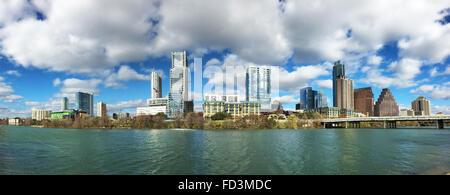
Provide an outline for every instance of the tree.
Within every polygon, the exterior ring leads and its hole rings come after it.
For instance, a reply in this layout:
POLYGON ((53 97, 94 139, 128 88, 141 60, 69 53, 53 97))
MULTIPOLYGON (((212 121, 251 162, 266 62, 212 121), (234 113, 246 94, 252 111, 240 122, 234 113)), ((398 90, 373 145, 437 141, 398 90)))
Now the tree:
POLYGON ((216 113, 212 116, 211 117, 212 120, 222 120, 229 119, 231 118, 231 114, 224 112, 218 112, 216 113))

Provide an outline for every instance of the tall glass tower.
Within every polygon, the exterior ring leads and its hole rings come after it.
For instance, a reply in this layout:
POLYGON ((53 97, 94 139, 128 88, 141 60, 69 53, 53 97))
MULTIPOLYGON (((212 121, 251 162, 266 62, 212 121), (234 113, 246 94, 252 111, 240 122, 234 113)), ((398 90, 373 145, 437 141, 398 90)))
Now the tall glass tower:
POLYGON ((151 98, 161 98, 162 96, 162 80, 158 73, 154 71, 152 71, 151 78, 151 98))
POLYGON ((271 69, 266 67, 251 66, 247 68, 246 75, 246 101, 256 101, 261 103, 261 110, 271 110, 271 69))
POLYGON ((345 68, 344 64, 342 64, 340 60, 334 63, 333 70, 333 103, 333 107, 338 107, 337 88, 337 79, 342 76, 343 77, 345 77, 345 68))
POLYGON ((69 110, 69 99, 67 97, 63 97, 61 101, 61 111, 68 110, 69 110))
POLYGON ((168 95, 168 106, 167 113, 170 118, 182 117, 184 110, 184 101, 188 101, 188 65, 186 51, 181 52, 171 52, 172 62, 172 67, 170 70, 170 91, 168 95))
POLYGON ((75 95, 75 109, 77 110, 86 111, 90 116, 94 116, 93 101, 93 94, 85 93, 81 92, 77 92, 75 95))

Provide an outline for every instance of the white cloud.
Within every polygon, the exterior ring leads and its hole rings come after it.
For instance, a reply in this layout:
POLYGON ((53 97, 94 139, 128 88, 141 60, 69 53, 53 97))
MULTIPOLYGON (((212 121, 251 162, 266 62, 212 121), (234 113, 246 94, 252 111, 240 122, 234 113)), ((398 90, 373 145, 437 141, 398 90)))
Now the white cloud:
POLYGON ((59 78, 55 78, 57 79, 54 79, 53 84, 55 86, 57 86, 61 84, 61 80, 59 78))
POLYGON ((412 93, 416 93, 431 97, 433 99, 439 99, 450 100, 450 82, 447 82, 441 85, 437 84, 431 85, 423 85, 417 88, 410 91, 412 93))
POLYGON ((380 64, 382 60, 382 57, 380 56, 372 55, 374 56, 369 56, 367 62, 367 63, 372 65, 376 65, 376 66, 380 64))
POLYGON ((330 89, 332 89, 333 85, 333 83, 331 79, 327 80, 317 80, 313 81, 321 88, 330 89))
MULTIPOLYGON (((387 70, 384 70, 378 67, 367 68, 364 72, 366 72, 366 77, 359 80, 367 84, 375 85, 376 87, 383 88, 393 86, 400 88, 404 88, 416 86, 422 81, 415 81, 414 79, 417 75, 421 73, 421 68, 424 64, 420 61, 415 59, 404 58, 399 61, 394 61, 389 65, 387 70), (392 73, 392 76, 385 76, 389 73, 392 73)), ((366 68, 367 66, 363 67, 366 68)))
POLYGON ((22 75, 17 71, 15 70, 9 70, 5 72, 7 73, 5 74, 11 75, 18 76, 18 77, 22 75))
POLYGON ((281 104, 285 104, 298 103, 299 101, 298 97, 297 100, 294 96, 290 95, 285 95, 287 96, 275 97, 273 98, 274 102, 276 99, 276 101, 280 101, 281 104))
POLYGON ((141 99, 138 99, 136 100, 122 101, 115 104, 108 104, 107 107, 108 112, 119 112, 125 110, 131 110, 131 112, 136 112, 136 108, 146 106, 146 101, 145 101, 141 99))
POLYGON ((73 78, 69 78, 61 82, 62 84, 61 89, 60 87, 60 92, 54 95, 54 97, 60 98, 64 97, 68 97, 70 99, 68 100, 73 100, 76 92, 83 92, 92 93, 96 95, 100 95, 100 91, 97 87, 102 81, 98 79, 80 80, 82 79, 73 78))
POLYGON ((445 70, 441 72, 439 72, 437 67, 433 67, 430 71, 430 75, 431 77, 445 75, 450 75, 450 66, 447 66, 445 70))
POLYGON ((136 71, 132 69, 128 66, 121 66, 119 70, 115 73, 111 74, 105 81, 105 86, 108 87, 120 88, 124 88, 125 87, 118 82, 122 81, 126 81, 139 80, 141 81, 150 80, 150 75, 145 75, 137 73, 136 71))
POLYGON ((15 101, 23 99, 23 97, 15 94, 13 87, 9 85, 4 82, 4 78, 2 77, 0 77, 0 100, 6 102, 10 103, 15 101))
POLYGON ((435 114, 441 112, 446 115, 450 115, 450 105, 432 105, 431 111, 435 114))
MULTIPOLYGON (((173 0, 159 1, 137 0, 132 3, 116 0, 74 0, 60 1, 56 0, 12 1, 2 0, 0 5, 0 32, 1 53, 23 66, 75 73, 86 73, 95 74, 127 62, 144 60, 151 56, 167 56, 170 51, 179 50, 190 50, 190 57, 198 57, 212 51, 230 51, 244 60, 258 64, 280 64, 293 55, 297 62, 306 63, 316 63, 341 59, 350 62, 369 55, 368 64, 380 64, 380 58, 372 55, 387 42, 398 41, 399 57, 416 59, 426 62, 440 62, 450 54, 450 25, 442 25, 436 21, 446 16, 438 12, 449 7, 450 3, 445 0, 428 1, 424 0, 413 1, 401 0, 357 1, 353 0, 324 2, 315 0, 293 1, 245 1, 233 0, 225 1, 213 0, 207 1, 189 0, 179 1, 173 0), (35 15, 37 9, 47 18, 39 21, 35 15)), ((358 69, 359 63, 349 63, 349 74, 358 69)))

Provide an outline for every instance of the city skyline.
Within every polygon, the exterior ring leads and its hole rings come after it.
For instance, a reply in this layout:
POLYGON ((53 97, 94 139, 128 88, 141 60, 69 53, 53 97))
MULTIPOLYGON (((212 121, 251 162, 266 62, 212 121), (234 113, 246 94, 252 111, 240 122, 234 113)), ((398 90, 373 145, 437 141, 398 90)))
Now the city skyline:
MULTIPOLYGON (((326 21, 316 21, 309 23, 304 16, 295 14, 302 10, 314 17, 315 11, 327 11, 327 6, 318 6, 309 12, 296 3, 310 3, 289 1, 273 2, 262 2, 257 7, 230 4, 229 6, 243 6, 257 14, 261 12, 258 8, 264 8, 261 18, 271 20, 274 26, 269 31, 263 25, 243 17, 243 24, 254 25, 254 29, 247 30, 245 25, 239 28, 233 23, 225 23, 222 17, 213 17, 209 19, 223 25, 223 29, 242 29, 242 31, 230 31, 220 34, 216 26, 198 26, 201 37, 179 25, 180 21, 173 17, 184 13, 170 13, 166 7, 180 6, 198 10, 201 16, 223 15, 221 11, 216 9, 211 12, 188 3, 180 5, 171 1, 163 2, 157 9, 151 4, 129 6, 148 8, 146 17, 154 19, 145 24, 131 14, 130 19, 145 30, 133 32, 134 28, 125 28, 126 23, 113 23, 102 35, 118 35, 126 41, 115 41, 114 36, 99 36, 95 34, 95 22, 114 20, 115 15, 97 18, 69 20, 65 17, 58 17, 57 12, 66 9, 57 2, 52 6, 26 1, 17 4, 18 9, 8 9, 0 14, 9 16, 0 18, 0 109, 0 117, 31 117, 32 108, 59 111, 62 97, 69 97, 70 109, 75 107, 75 92, 82 91, 94 93, 94 108, 99 101, 107 102, 108 114, 124 111, 134 114, 137 107, 144 106, 151 93, 150 84, 152 70, 162 77, 162 97, 166 97, 170 90, 170 74, 171 62, 170 51, 187 51, 188 68, 193 62, 195 57, 202 57, 203 67, 233 65, 275 66, 280 68, 279 87, 279 96, 270 99, 280 101, 285 109, 294 109, 299 100, 299 89, 310 86, 325 93, 330 107, 333 102, 332 79, 332 69, 334 61, 341 59, 345 66, 346 76, 354 81, 354 89, 372 87, 375 103, 383 88, 390 88, 400 109, 411 108, 411 102, 421 95, 431 101, 431 114, 439 112, 450 114, 450 57, 450 40, 448 18, 448 3, 419 1, 412 3, 426 8, 417 13, 412 9, 413 5, 379 4, 374 2, 356 3, 358 7, 371 16, 363 22, 347 19, 336 19, 330 14, 329 22, 336 25, 328 25, 326 21), (67 21, 81 22, 82 26, 89 26, 86 31, 81 31, 72 23, 67 23, 69 28, 61 29, 56 26, 67 21), (398 10, 398 19, 387 18, 376 14, 379 10, 389 11, 398 10), (49 29, 60 29, 59 34, 53 35, 63 42, 56 41, 49 29), (161 14, 167 20, 158 20, 151 13, 161 14), (307 23, 310 27, 306 33, 300 27, 307 23), (306 37, 314 42, 304 42, 299 37, 306 37), (141 38, 150 34, 153 42, 141 38), (42 48, 37 40, 44 42, 48 49, 42 48), (362 25, 371 22, 375 25, 368 27, 362 25), (415 22, 405 24, 402 19, 415 22), (424 32, 416 26, 424 26, 424 32), (37 29, 31 34, 29 28, 37 29)), ((202 22, 201 17, 185 15, 186 22, 202 22)), ((355 11, 348 10, 344 15, 361 18, 355 11)), ((123 13, 142 13, 142 11, 122 9, 123 13)), ((204 77, 202 83, 207 84, 214 78, 204 77)), ((345 9, 346 1, 334 5, 345 9)), ((120 2, 107 6, 121 8, 120 2)), ((99 2, 92 2, 86 6, 96 7, 99 2)), ((201 108, 201 102, 195 102, 195 108, 201 108)), ((208 3, 203 6, 211 6, 218 2, 208 3)), ((235 12, 245 17, 246 12, 235 12)), ((68 16, 75 13, 65 10, 68 16)))

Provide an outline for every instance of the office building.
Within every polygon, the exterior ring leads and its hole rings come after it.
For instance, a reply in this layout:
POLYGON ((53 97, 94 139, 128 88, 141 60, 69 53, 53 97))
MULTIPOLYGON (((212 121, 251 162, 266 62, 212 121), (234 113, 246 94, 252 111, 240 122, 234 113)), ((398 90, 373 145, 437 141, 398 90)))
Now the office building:
POLYGON ((333 107, 339 107, 338 104, 337 93, 338 95, 337 88, 337 79, 341 77, 345 77, 345 68, 344 64, 341 63, 341 61, 336 61, 334 64, 333 69, 333 73, 332 77, 333 83, 333 107))
POLYGON ((19 126, 20 124, 20 118, 10 118, 12 119, 8 119, 8 125, 13 126, 19 126))
POLYGON ((161 98, 162 96, 162 81, 161 77, 156 71, 152 71, 151 78, 151 98, 161 98))
POLYGON ((130 118, 130 113, 126 113, 122 112, 120 113, 113 113, 113 119, 119 120, 120 119, 126 119, 130 118))
POLYGON ((374 107, 374 116, 398 116, 399 114, 399 108, 390 90, 391 89, 386 88, 384 89, 383 89, 374 107))
POLYGON ((75 95, 75 109, 81 111, 85 111, 90 116, 94 116, 93 101, 93 94, 85 93, 81 92, 77 92, 75 95))
POLYGON ((305 110, 314 109, 315 107, 315 99, 314 94, 315 96, 313 89, 312 91, 312 87, 305 87, 300 90, 300 103, 301 109, 305 110))
POLYGON ((356 115, 353 109, 344 108, 332 107, 320 107, 322 108, 317 108, 304 111, 307 112, 318 113, 324 118, 344 118, 355 117, 356 115))
POLYGON ((52 111, 50 110, 44 110, 32 109, 32 119, 35 120, 39 121, 44 120, 50 119, 51 117, 51 115, 52 111))
POLYGON ((339 76, 338 78, 335 78, 335 88, 336 96, 334 97, 334 101, 336 101, 336 106, 334 107, 353 109, 354 107, 354 90, 353 88, 354 84, 353 80, 350 79, 343 76, 339 76))
POLYGON ((413 111, 414 109, 414 114, 417 116, 427 116, 431 115, 431 108, 430 101, 425 98, 426 97, 421 96, 417 98, 415 99, 417 100, 412 101, 411 105, 412 109, 413 111))
POLYGON ((69 99, 67 97, 63 97, 61 101, 61 111, 68 110, 70 109, 69 103, 69 99))
POLYGON ((237 95, 205 95, 204 99, 205 99, 203 106, 203 114, 204 118, 211 118, 215 114, 219 112, 225 112, 230 114, 233 118, 245 116, 250 115, 260 115, 261 110, 260 106, 261 106, 259 102, 239 102, 237 95))
POLYGON ((137 107, 136 114, 137 112, 137 116, 148 115, 155 115, 159 113, 167 114, 166 113, 167 107, 165 106, 150 106, 146 107, 137 107))
POLYGON ((271 101, 271 69, 267 67, 249 66, 246 71, 246 101, 253 102, 258 102, 261 104, 261 108, 262 112, 270 111, 271 107, 270 105, 271 101))
POLYGON ((371 87, 367 87, 365 88, 355 89, 354 92, 354 100, 355 112, 361 113, 368 117, 374 115, 374 96, 371 87))
POLYGON ((104 102, 98 102, 97 105, 97 116, 100 117, 107 117, 107 112, 106 103, 104 102))
POLYGON ((410 109, 401 109, 400 112, 400 116, 415 116, 414 110, 410 109))
POLYGON ((315 108, 319 108, 328 107, 328 100, 325 94, 321 91, 314 91, 314 106, 315 108))
POLYGON ((184 113, 184 102, 188 100, 188 64, 186 51, 182 52, 171 52, 172 60, 172 67, 170 70, 170 91, 168 95, 168 103, 167 114, 169 118, 182 117, 184 113))

